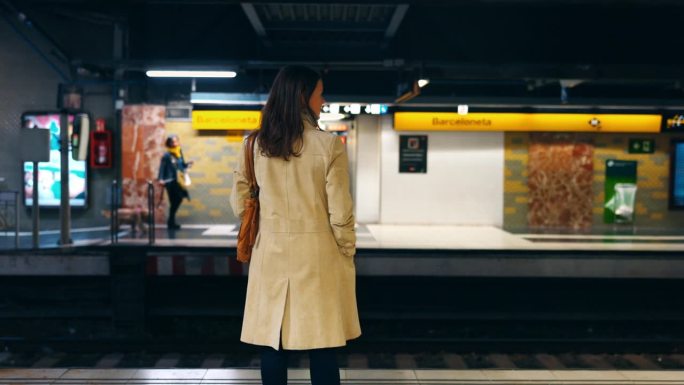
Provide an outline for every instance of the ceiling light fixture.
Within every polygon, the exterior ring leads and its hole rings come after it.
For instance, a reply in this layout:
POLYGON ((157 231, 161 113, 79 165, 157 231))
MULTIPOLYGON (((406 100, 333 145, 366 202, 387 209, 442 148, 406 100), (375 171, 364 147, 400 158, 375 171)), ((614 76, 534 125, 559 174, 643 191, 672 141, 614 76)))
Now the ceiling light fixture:
POLYGON ((191 70, 148 70, 145 74, 149 77, 181 78, 233 78, 237 75, 235 71, 213 71, 191 70))
POLYGON ((469 110, 469 109, 468 105, 458 105, 458 114, 461 115, 467 115, 469 110))

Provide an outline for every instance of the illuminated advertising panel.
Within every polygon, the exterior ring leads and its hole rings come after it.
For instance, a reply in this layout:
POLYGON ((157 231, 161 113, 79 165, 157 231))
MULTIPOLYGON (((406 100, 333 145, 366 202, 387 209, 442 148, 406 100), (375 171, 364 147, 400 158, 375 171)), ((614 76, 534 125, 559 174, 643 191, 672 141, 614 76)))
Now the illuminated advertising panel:
MULTIPOLYGON (((39 207, 59 207, 61 196, 61 170, 59 146, 60 142, 60 115, 53 113, 24 113, 22 117, 22 127, 36 129, 50 129, 50 162, 38 162, 39 182, 38 188, 39 194, 39 207)), ((86 161, 73 160, 71 154, 71 146, 69 146, 69 184, 70 206, 75 207, 85 207, 87 202, 87 172, 86 161)), ((33 193, 35 186, 33 186, 33 162, 24 162, 23 168, 24 190, 24 202, 26 206, 33 206, 33 193)), ((74 115, 69 115, 68 120, 70 134, 73 127, 74 115)))

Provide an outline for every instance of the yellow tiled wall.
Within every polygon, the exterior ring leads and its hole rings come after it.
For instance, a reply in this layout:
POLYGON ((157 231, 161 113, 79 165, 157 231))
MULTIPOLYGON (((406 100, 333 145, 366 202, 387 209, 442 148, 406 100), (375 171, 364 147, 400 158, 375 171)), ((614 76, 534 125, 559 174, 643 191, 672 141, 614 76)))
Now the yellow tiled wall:
MULTIPOLYGON (((670 165, 669 161, 670 141, 672 137, 665 135, 613 134, 591 134, 588 138, 594 146, 594 181, 593 226, 594 230, 613 228, 613 224, 609 225, 603 223, 604 186, 605 176, 605 161, 609 159, 634 160, 638 162, 638 169, 635 226, 656 229, 680 229, 684 227, 684 212, 668 210, 670 165), (628 154, 628 143, 630 138, 655 139, 655 154, 628 154)), ((529 133, 510 132, 505 134, 504 219, 504 227, 514 230, 527 228, 527 209, 528 200, 527 173, 529 133)))
POLYGON ((504 227, 527 227, 528 198, 527 173, 528 155, 529 135, 526 133, 505 133, 505 156, 504 179, 504 227))
POLYGON ((229 204, 229 195, 231 190, 233 169, 236 163, 236 157, 242 142, 242 132, 230 133, 226 131, 216 131, 206 132, 194 130, 189 122, 166 121, 166 134, 176 134, 180 136, 182 148, 186 159, 196 161, 190 171, 192 184, 189 189, 191 200, 183 203, 178 213, 179 222, 184 223, 206 224, 237 223, 229 204))

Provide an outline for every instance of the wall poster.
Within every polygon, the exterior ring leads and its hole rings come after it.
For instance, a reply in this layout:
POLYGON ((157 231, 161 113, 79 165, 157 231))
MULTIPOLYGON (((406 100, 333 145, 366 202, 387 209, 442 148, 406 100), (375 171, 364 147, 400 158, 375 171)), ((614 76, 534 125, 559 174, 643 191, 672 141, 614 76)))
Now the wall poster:
POLYGON ((427 153, 428 139, 427 135, 400 135, 400 149, 399 153, 400 157, 399 164, 399 173, 427 173, 427 153))
POLYGON ((604 223, 632 223, 634 219, 635 202, 637 187, 637 161, 629 161, 610 159, 606 161, 606 171, 604 193, 604 223))

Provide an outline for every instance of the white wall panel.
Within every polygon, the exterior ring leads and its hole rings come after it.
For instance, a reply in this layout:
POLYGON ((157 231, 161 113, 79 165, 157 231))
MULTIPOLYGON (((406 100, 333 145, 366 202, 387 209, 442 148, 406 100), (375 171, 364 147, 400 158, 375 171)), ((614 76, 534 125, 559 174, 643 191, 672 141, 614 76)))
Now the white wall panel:
POLYGON ((380 219, 380 190, 381 172, 380 151, 381 147, 380 140, 380 136, 381 130, 379 124, 379 117, 366 115, 362 115, 357 118, 356 125, 356 158, 354 174, 356 179, 355 184, 355 194, 356 220, 360 223, 378 223, 380 219))
POLYGON ((401 133, 393 130, 391 116, 384 116, 382 120, 381 151, 381 175, 380 224, 457 224, 502 226, 503 221, 504 134, 500 132, 407 132, 401 133), (399 134, 428 135, 427 174, 399 173, 399 134))

